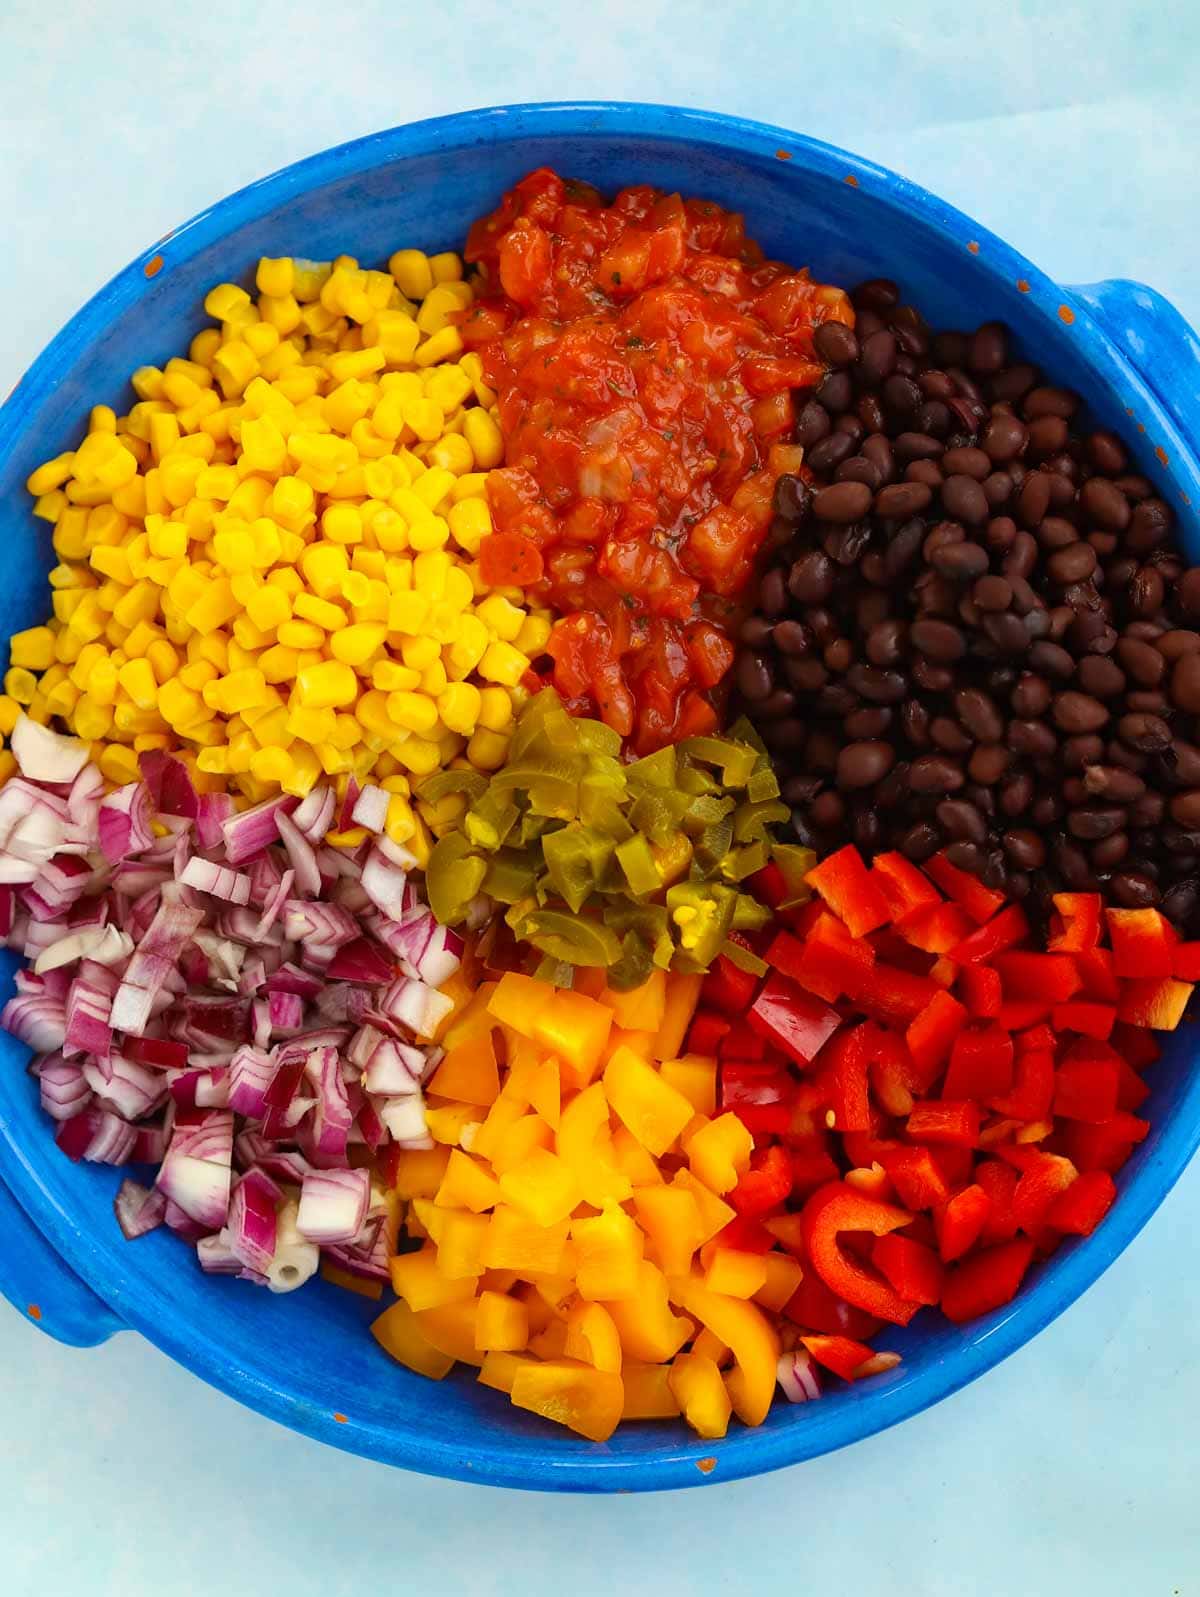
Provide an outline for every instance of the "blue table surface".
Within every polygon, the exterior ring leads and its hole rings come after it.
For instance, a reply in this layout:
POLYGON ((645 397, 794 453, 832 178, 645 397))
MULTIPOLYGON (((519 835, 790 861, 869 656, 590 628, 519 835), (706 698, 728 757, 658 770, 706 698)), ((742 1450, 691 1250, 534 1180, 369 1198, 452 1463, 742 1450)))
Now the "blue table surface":
MULTIPOLYGON (((1081 1303, 1009 1362, 934 1411, 843 1453, 763 1479, 665 1497, 565 1500, 495 1492, 388 1471, 292 1435, 209 1390, 132 1334, 86 1354, 62 1349, 0 1304, 0 1586, 14 1597, 129 1593, 195 1597, 272 1590, 325 1597, 394 1585, 435 1594, 666 1592, 703 1597, 771 1578, 802 1594, 843 1587, 915 1597, 1013 1597, 1013 1593, 1190 1597, 1200 1589, 1200 1517, 1196 1510, 1200 1365, 1192 1345, 1200 1318, 1200 1169, 1192 1168, 1139 1239, 1081 1303)), ((1200 140, 1200 11, 1191 0, 1019 0, 984 8, 931 0, 713 5, 682 0, 605 0, 584 9, 586 32, 560 26, 558 0, 454 0, 429 10, 363 0, 341 8, 295 0, 93 3, 10 0, 0 8, 0 207, 10 219, 0 257, 0 389, 3 393, 63 321, 135 251, 223 193, 307 153, 381 127, 469 106, 524 99, 621 97, 707 106, 797 127, 893 166, 973 214, 1065 283, 1128 275, 1152 283, 1200 326, 1193 209, 1200 140)))

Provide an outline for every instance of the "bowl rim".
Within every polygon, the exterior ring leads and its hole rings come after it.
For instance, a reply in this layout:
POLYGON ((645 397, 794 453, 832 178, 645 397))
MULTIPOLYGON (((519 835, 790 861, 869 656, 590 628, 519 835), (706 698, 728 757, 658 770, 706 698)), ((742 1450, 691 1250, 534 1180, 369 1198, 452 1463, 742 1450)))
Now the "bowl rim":
MULTIPOLYGON (((605 1447, 561 1441, 548 1432, 544 1447, 521 1451, 485 1433, 459 1445, 421 1432, 401 1413, 388 1426, 345 1418, 216 1357, 217 1348, 173 1319, 168 1280, 136 1297, 112 1286, 95 1241, 44 1187, 36 1169, 43 1150, 31 1156, 0 1127, 14 1160, 2 1172, 6 1185, 59 1255, 123 1321, 209 1384, 296 1431, 369 1458, 447 1478, 514 1488, 591 1492, 670 1489, 743 1478, 807 1460, 874 1435, 950 1396, 1025 1345, 1087 1290, 1138 1234, 1174 1185, 1200 1142, 1200 1072, 1148 1153, 1131 1172, 1102 1230, 1063 1249, 1011 1305, 976 1324, 952 1355, 916 1374, 901 1368, 845 1404, 805 1407, 806 1423, 735 1432, 718 1443, 669 1441, 648 1455, 610 1454, 605 1447)), ((258 179, 204 209, 136 256, 75 314, 35 360, 0 409, 0 436, 18 434, 99 330, 149 289, 146 266, 166 248, 189 257, 286 202, 289 196, 411 157, 457 148, 484 147, 523 133, 601 138, 624 134, 653 141, 686 139, 733 154, 775 155, 826 178, 849 182, 874 198, 906 208, 952 244, 970 248, 978 269, 1030 285, 1021 295, 1029 318, 1052 323, 1065 291, 1013 248, 947 202, 883 166, 802 134, 748 118, 682 107, 627 101, 554 101, 484 107, 386 129, 318 152, 258 179)), ((1075 330, 1109 387, 1136 395, 1160 434, 1173 440, 1172 460, 1196 469, 1196 455, 1149 384, 1081 305, 1075 330)))

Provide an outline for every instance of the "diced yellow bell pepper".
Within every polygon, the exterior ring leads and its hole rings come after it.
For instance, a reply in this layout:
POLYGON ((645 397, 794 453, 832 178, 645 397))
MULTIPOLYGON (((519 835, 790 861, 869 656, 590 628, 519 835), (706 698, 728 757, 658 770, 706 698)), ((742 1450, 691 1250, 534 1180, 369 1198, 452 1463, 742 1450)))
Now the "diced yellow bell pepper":
POLYGON ((489 1217, 464 1210, 452 1209, 444 1212, 437 1244, 437 1259, 439 1271, 449 1280, 478 1277, 483 1271, 482 1251, 489 1227, 489 1217))
POLYGON ((481 1353, 523 1351, 527 1345, 530 1332, 528 1311, 524 1303, 512 1296, 484 1289, 479 1295, 474 1329, 475 1349, 481 1353))
POLYGON ((732 1350, 736 1365, 726 1379, 734 1411, 746 1425, 760 1425, 768 1413, 774 1392, 780 1348, 779 1337, 761 1310, 754 1303, 713 1293, 694 1274, 686 1277, 673 1277, 669 1287, 671 1300, 699 1321, 732 1350))
POLYGON ((697 1131, 687 1143, 687 1155, 691 1171, 707 1188, 720 1195, 732 1190, 741 1175, 748 1169, 753 1148, 753 1136, 735 1114, 726 1112, 697 1131))
POLYGON ((466 1127, 481 1124, 482 1111, 479 1107, 467 1104, 429 1105, 426 1110, 426 1125, 430 1135, 437 1142, 451 1147, 460 1145, 466 1127))
POLYGON ((558 1271, 568 1236, 569 1224, 566 1219, 550 1227, 539 1226, 517 1210, 507 1205, 500 1205, 493 1211, 483 1249, 483 1263, 489 1268, 517 1270, 524 1278, 531 1272, 553 1275, 558 1271))
POLYGON ((612 1150, 617 1167, 626 1175, 635 1188, 662 1182, 663 1178, 658 1166, 649 1152, 634 1136, 625 1125, 621 1125, 612 1133, 612 1150))
POLYGON ((694 1176, 690 1170, 680 1169, 674 1174, 671 1185, 689 1192, 694 1199, 699 1212, 701 1225, 701 1246, 719 1232, 735 1218, 735 1211, 694 1176))
POLYGON ((496 1149, 510 1130, 525 1114, 527 1106, 510 1081, 506 1081, 499 1095, 489 1109, 483 1122, 474 1136, 472 1151, 485 1158, 491 1159, 496 1149))
POLYGON ((540 1225, 549 1226, 569 1217, 581 1201, 581 1191, 570 1166, 559 1156, 542 1147, 535 1147, 526 1156, 504 1170, 499 1179, 500 1190, 507 1201, 540 1225))
POLYGON ((643 1259, 639 1267, 636 1294, 627 1298, 609 1301, 604 1304, 616 1324, 624 1355, 635 1360, 652 1363, 669 1361, 692 1336, 695 1329, 692 1319, 674 1314, 669 1303, 667 1281, 662 1271, 648 1260, 643 1259))
POLYGON ((466 1277, 456 1279, 448 1278, 439 1267, 436 1248, 426 1247, 419 1251, 397 1256, 390 1261, 390 1270, 393 1289, 414 1311, 423 1310, 474 1296, 474 1280, 466 1277))
POLYGON ((538 1014, 549 1005, 555 996, 555 989, 548 984, 513 972, 506 972, 489 997, 487 1008, 493 1019, 511 1027, 522 1035, 530 1038, 534 1036, 533 1026, 538 1014))
POLYGON ((604 1089, 611 1107, 638 1140, 656 1157, 662 1157, 695 1114, 692 1105, 682 1094, 662 1080, 654 1068, 626 1047, 615 1053, 606 1066, 603 1078, 604 1089))
POLYGON ((655 1262, 666 1275, 686 1274, 690 1269, 693 1256, 701 1244, 703 1229, 700 1212, 694 1195, 680 1186, 661 1184, 634 1188, 633 1199, 638 1222, 647 1236, 655 1262))
POLYGON ((581 1297, 589 1301, 605 1301, 631 1297, 638 1289, 638 1268, 642 1260, 644 1241, 642 1234, 628 1214, 615 1203, 608 1202, 599 1216, 572 1221, 571 1236, 579 1252, 577 1285, 581 1297))
POLYGON ((768 1310, 780 1314, 799 1286, 804 1274, 803 1268, 797 1260, 784 1252, 773 1251, 763 1256, 766 1268, 766 1279, 764 1284, 754 1295, 755 1301, 768 1310))
POLYGON ((606 986, 599 995, 599 1000, 613 1011, 615 1024, 625 1030, 658 1033, 665 1017, 667 976, 664 971, 655 969, 641 985, 628 991, 616 992, 606 986))
POLYGON ((429 1081, 427 1090, 430 1094, 483 1107, 490 1107, 499 1095, 500 1084, 492 1032, 488 1030, 456 1044, 448 1050, 429 1081))
POLYGON ((704 1277, 704 1285, 710 1291, 744 1299, 753 1298, 766 1285, 768 1277, 765 1255, 743 1250, 716 1246, 713 1252, 704 1277))
POLYGON ((596 1442, 607 1441, 621 1419, 624 1397, 621 1376, 562 1359, 523 1365, 515 1371, 510 1397, 514 1404, 564 1426, 596 1442))
POLYGON ((611 1140, 608 1103, 602 1085, 596 1083, 576 1095, 563 1109, 555 1140, 556 1151, 567 1163, 575 1175, 585 1202, 599 1209, 608 1201, 624 1202, 631 1196, 632 1186, 627 1176, 616 1165, 611 1140))
POLYGON ((433 1197, 437 1190, 447 1168, 451 1152, 446 1147, 440 1146, 430 1150, 400 1151, 396 1158, 394 1188, 399 1197, 406 1200, 415 1197, 433 1197))
POLYGON ((477 991, 471 1000, 454 1013, 442 1036, 442 1045, 448 1049, 455 1047, 473 1036, 489 1031, 496 1023, 496 1018, 490 1013, 490 1000, 496 990, 496 984, 484 983, 477 991))
POLYGON ((542 1360, 555 1360, 565 1357, 567 1331, 564 1318, 553 1316, 539 1332, 531 1334, 528 1345, 528 1350, 542 1360))
POLYGON ((449 1149, 449 1158, 434 1200, 438 1207, 461 1208, 480 1214, 493 1207, 501 1198, 500 1187, 492 1175, 486 1171, 481 1163, 459 1149, 449 1149))
POLYGON ((585 994, 572 990, 554 992, 550 1002, 540 1009, 533 1019, 532 1036, 560 1059, 576 1085, 582 1088, 590 1083, 601 1060, 613 1021, 612 1011, 585 994))
POLYGON ((455 1359, 433 1345, 423 1331, 415 1314, 405 1302, 396 1302, 372 1323, 371 1331, 380 1346, 396 1360, 415 1372, 433 1379, 443 1379, 453 1366, 455 1359))
POLYGON ((523 1116, 502 1132, 491 1146, 490 1157, 495 1174, 499 1177, 523 1161, 536 1149, 549 1149, 553 1146, 554 1134, 540 1116, 531 1113, 523 1116))
POLYGON ((624 1390, 623 1420, 663 1419, 677 1417, 681 1411, 669 1384, 670 1365, 638 1363, 625 1360, 621 1371, 624 1390))
POLYGON ((519 1353, 491 1350, 485 1353, 477 1380, 482 1384, 509 1395, 518 1370, 535 1361, 519 1353))
POLYGON ((558 1061, 551 1057, 542 1057, 541 1047, 525 1039, 517 1038, 532 1054, 526 1053, 515 1060, 510 1047, 509 1060, 510 1070, 508 1085, 555 1130, 559 1127, 561 1110, 561 1085, 558 1061))
POLYGON ((715 1362, 701 1354, 693 1352, 678 1355, 672 1364, 669 1380, 670 1388, 680 1405, 685 1420, 702 1438, 715 1439, 726 1435, 732 1406, 724 1379, 715 1362))
POLYGON ((578 1303, 568 1314, 566 1320, 566 1337, 564 1349, 566 1356, 592 1365, 597 1369, 620 1374, 622 1366, 622 1352, 618 1331, 610 1313, 598 1302, 578 1303))
POLYGON ((661 1078, 688 1099, 697 1113, 712 1116, 716 1110, 717 1064, 715 1060, 699 1055, 685 1055, 680 1058, 663 1060, 660 1066, 661 1078))
POLYGON ((422 1333, 431 1345, 453 1359, 477 1366, 483 1363, 483 1353, 476 1348, 475 1339, 478 1300, 470 1299, 450 1303, 416 1313, 415 1317, 422 1333))
POLYGON ((653 1057, 660 1060, 678 1057, 680 1053, 699 1000, 703 976, 688 974, 671 974, 667 977, 664 1014, 653 1049, 653 1057))

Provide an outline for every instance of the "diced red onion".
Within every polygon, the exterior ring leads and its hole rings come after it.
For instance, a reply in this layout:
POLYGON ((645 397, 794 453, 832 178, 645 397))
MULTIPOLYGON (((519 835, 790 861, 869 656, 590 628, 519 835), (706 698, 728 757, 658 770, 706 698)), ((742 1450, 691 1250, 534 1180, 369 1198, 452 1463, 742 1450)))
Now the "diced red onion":
POLYGON ((363 1084, 368 1092, 386 1097, 400 1096, 412 1093, 420 1084, 425 1063, 423 1051, 391 1039, 382 1038, 371 1054, 363 1075, 363 1084))
POLYGON ((127 1121, 137 1121, 152 1113, 165 1099, 166 1088, 162 1075, 114 1053, 107 1061, 91 1060, 83 1066, 84 1080, 106 1106, 127 1121))
POLYGON ((389 859, 378 843, 371 849, 364 866, 361 881, 363 888, 382 915, 393 921, 399 921, 404 913, 405 903, 406 871, 389 859))
POLYGON ((52 1054, 40 1063, 38 1074, 41 1104, 46 1113, 58 1122, 68 1120, 82 1113, 92 1101, 93 1094, 86 1080, 82 1066, 64 1060, 61 1054, 52 1054))
POLYGON ((276 1248, 276 1209, 283 1196, 275 1182, 260 1169, 251 1169, 242 1176, 233 1190, 226 1230, 232 1252, 243 1266, 265 1276, 269 1268, 276 1248))
POLYGON ((389 1099, 380 1104, 378 1112, 384 1125, 395 1142, 403 1149, 416 1150, 433 1148, 433 1140, 427 1129, 423 1096, 418 1092, 389 1099))
POLYGON ((10 743, 13 754, 24 776, 33 781, 53 783, 72 783, 89 761, 89 746, 80 740, 59 734, 20 713, 10 736, 10 743))
POLYGON ((240 1276, 244 1267, 234 1251, 231 1237, 226 1229, 222 1229, 218 1234, 202 1236, 195 1246, 201 1268, 207 1273, 228 1274, 240 1276))
POLYGON ((303 1001, 298 994, 287 992, 277 992, 269 995, 268 1002, 271 1032, 275 1034, 291 1031, 297 1031, 303 1026, 303 1001))
POLYGON ((137 1126, 134 1147, 130 1156, 131 1162, 158 1166, 164 1157, 169 1138, 165 1124, 152 1124, 137 1126))
POLYGON ((206 850, 219 848, 223 843, 223 824, 235 812, 233 798, 227 793, 204 793, 199 795, 195 823, 197 839, 201 848, 206 850))
POLYGON ((777 1367, 777 1382, 790 1403, 797 1403, 815 1400, 821 1396, 821 1387, 816 1365, 805 1349, 799 1348, 781 1355, 777 1367))
POLYGON ((167 1202, 165 1196, 156 1189, 148 1189, 129 1179, 124 1179, 114 1197, 114 1212, 125 1239, 132 1241, 155 1230, 163 1223, 167 1202))
POLYGON ((61 1049, 66 1039, 66 1014, 63 1002, 44 994, 19 994, 8 1001, 0 1015, 0 1025, 36 1052, 45 1053, 61 1049))
POLYGON ((197 1125, 183 1125, 177 1117, 175 1129, 156 1182, 170 1200, 208 1230, 219 1229, 225 1222, 229 1204, 232 1165, 233 1115, 228 1110, 209 1111, 197 1125))
POLYGON ((296 1225, 301 1236, 320 1245, 352 1242, 356 1238, 365 1220, 370 1194, 370 1183, 367 1171, 363 1169, 312 1170, 303 1181, 296 1225))
POLYGON ((249 903, 251 887, 250 877, 196 856, 189 858, 179 878, 184 884, 236 905, 245 905, 249 903))
POLYGON ((430 1039, 436 1032, 442 1021, 454 1009, 453 1000, 419 980, 404 979, 393 984, 381 1000, 382 1012, 420 1038, 430 1039))
POLYGON ((243 1045, 236 1050, 230 1064, 229 1107, 236 1113, 249 1119, 261 1120, 266 1111, 268 1090, 275 1078, 277 1067, 276 1061, 257 1046, 243 1045))
POLYGON ((99 848, 110 863, 115 864, 145 850, 153 841, 151 796, 144 782, 129 783, 107 795, 100 804, 98 819, 99 848))
POLYGON ((270 892, 253 933, 252 941, 257 944, 265 941, 275 928, 275 924, 287 901, 295 880, 295 871, 290 868, 284 872, 275 888, 270 892))
POLYGON ((132 955, 134 948, 132 937, 113 926, 91 926, 70 933, 60 938, 39 953, 33 968, 40 974, 52 969, 86 959, 105 966, 120 965, 132 955))
POLYGON ((295 884, 298 893, 315 895, 321 892, 321 878, 313 848, 288 815, 281 811, 276 814, 277 827, 295 874, 295 884))
POLYGON ((336 794, 329 786, 322 784, 311 789, 289 818, 297 830, 310 845, 316 845, 331 827, 337 806, 336 794))
POLYGON ((249 860, 280 839, 278 817, 294 809, 299 801, 293 796, 282 794, 263 801, 249 809, 229 816, 222 824, 227 864, 233 866, 249 860))
POLYGON ((159 910, 132 956, 113 1004, 111 1023, 114 1029, 139 1035, 143 1033, 150 1016, 153 1000, 186 944, 203 920, 203 912, 182 901, 179 895, 183 890, 169 884, 163 887, 159 910))
POLYGON ((384 788, 369 784, 363 787, 353 807, 352 816, 353 823, 376 833, 383 832, 387 819, 391 796, 384 788))
POLYGON ((337 950, 326 968, 326 975, 332 980, 340 980, 371 985, 376 985, 390 981, 394 973, 394 966, 377 943, 366 937, 359 937, 337 950))
POLYGON ((139 755, 139 767, 142 778, 160 815, 195 819, 199 806, 198 796, 186 766, 179 760, 160 750, 148 750, 139 755))

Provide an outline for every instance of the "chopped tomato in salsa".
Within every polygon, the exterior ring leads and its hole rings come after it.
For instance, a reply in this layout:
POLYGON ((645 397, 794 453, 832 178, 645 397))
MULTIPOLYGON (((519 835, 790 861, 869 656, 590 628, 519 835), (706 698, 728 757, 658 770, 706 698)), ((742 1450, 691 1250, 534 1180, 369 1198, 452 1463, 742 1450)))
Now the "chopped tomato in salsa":
POLYGON ((497 391, 507 464, 489 475, 489 497, 507 568, 524 573, 533 594, 563 613, 548 643, 554 684, 577 713, 598 713, 641 753, 717 725, 711 696, 733 662, 727 630, 771 520, 775 480, 801 468, 801 451, 789 441, 795 418, 792 390, 814 386, 826 370, 813 354, 812 330, 826 319, 854 323, 846 293, 764 257, 735 213, 642 186, 623 189, 609 206, 594 189, 540 168, 518 183, 495 212, 472 226, 465 252, 485 276, 480 296, 463 318, 463 340, 482 355, 486 379, 497 391), (513 539, 533 545, 522 560, 513 539))

